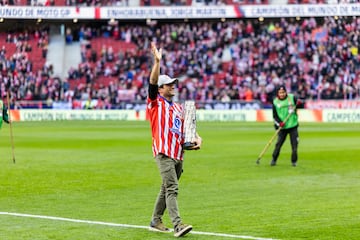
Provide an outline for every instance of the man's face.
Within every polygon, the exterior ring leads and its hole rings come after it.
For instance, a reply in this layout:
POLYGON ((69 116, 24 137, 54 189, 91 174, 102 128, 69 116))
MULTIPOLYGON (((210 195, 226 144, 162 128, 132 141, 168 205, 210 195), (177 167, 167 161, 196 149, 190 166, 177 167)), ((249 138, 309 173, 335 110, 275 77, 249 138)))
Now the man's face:
POLYGON ((175 85, 176 85, 174 81, 173 83, 167 84, 165 84, 160 87, 159 86, 159 91, 160 95, 167 99, 167 100, 171 100, 174 95, 175 97, 175 85))
POLYGON ((282 100, 283 99, 285 99, 287 95, 286 91, 282 88, 278 91, 277 95, 278 97, 278 98, 282 100))

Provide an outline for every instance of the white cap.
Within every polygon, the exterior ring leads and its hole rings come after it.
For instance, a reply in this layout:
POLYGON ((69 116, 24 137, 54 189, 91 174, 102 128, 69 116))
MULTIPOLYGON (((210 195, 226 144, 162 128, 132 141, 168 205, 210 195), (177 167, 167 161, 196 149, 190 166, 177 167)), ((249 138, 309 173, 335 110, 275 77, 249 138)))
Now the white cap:
POLYGON ((175 84, 178 83, 178 79, 176 78, 171 78, 167 75, 160 75, 158 78, 158 85, 159 87, 166 84, 175 83, 175 84))

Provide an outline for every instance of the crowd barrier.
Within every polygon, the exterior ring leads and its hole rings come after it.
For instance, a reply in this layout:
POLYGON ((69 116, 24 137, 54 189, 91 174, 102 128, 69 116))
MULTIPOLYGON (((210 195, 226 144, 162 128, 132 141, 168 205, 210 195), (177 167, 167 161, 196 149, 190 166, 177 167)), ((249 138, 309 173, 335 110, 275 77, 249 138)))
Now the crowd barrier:
MULTIPOLYGON (((55 121, 78 120, 104 120, 127 121, 143 121, 147 120, 145 110, 67 110, 45 109, 23 109, 21 110, 11 110, 10 112, 12 121, 55 121)), ((197 121, 216 121, 223 122, 228 121, 251 122, 272 122, 272 109, 265 109, 263 110, 197 110, 197 121)), ((318 110, 298 109, 299 122, 337 122, 360 123, 360 109, 332 109, 318 110)))

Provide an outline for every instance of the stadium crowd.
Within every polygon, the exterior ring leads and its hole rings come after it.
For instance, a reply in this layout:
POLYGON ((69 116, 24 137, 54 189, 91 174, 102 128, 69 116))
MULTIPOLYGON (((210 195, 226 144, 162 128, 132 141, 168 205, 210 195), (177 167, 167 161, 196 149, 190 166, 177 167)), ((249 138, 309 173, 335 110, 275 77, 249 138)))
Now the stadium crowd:
MULTIPOLYGON (((95 108, 120 108, 123 101, 145 101, 146 92, 151 61, 147 50, 152 39, 158 39, 158 45, 164 49, 164 59, 162 68, 167 70, 163 73, 180 78, 178 100, 193 99, 205 102, 215 100, 225 102, 236 100, 252 101, 257 100, 266 105, 271 102, 275 87, 279 84, 284 84, 301 99, 354 99, 359 97, 360 82, 359 77, 360 69, 358 48, 360 39, 360 19, 355 17, 341 18, 326 17, 319 19, 312 18, 302 19, 275 19, 264 22, 256 20, 231 20, 214 22, 204 21, 173 23, 153 22, 146 25, 136 24, 131 25, 127 24, 108 25, 98 29, 85 26, 79 29, 79 34, 85 43, 82 49, 82 63, 70 69, 68 79, 53 78, 51 65, 45 64, 43 68, 36 72, 23 66, 25 59, 1 56, 2 63, 1 92, 6 95, 6 86, 10 84, 12 93, 16 100, 38 100, 51 102, 64 101, 71 101, 75 102, 92 98, 98 100, 95 108), (92 42, 97 39, 110 39, 114 40, 116 44, 108 46, 104 44, 101 48, 94 48, 92 42), (115 46, 130 42, 134 46, 124 51, 117 51, 115 46), (80 85, 81 79, 85 79, 85 83, 80 85)), ((72 107, 80 108, 79 104, 72 107)))
MULTIPOLYGON (((244 21, 240 20, 217 22, 159 23, 153 26, 143 26, 137 25, 118 28, 108 29, 110 36, 122 41, 130 41, 141 48, 137 51, 130 50, 124 53, 114 53, 111 46, 104 46, 99 53, 100 59, 83 57, 83 61, 78 70, 71 73, 81 77, 85 71, 92 72, 93 80, 87 75, 87 83, 94 81, 99 77, 115 76, 121 89, 135 90, 134 100, 144 100, 146 96, 146 89, 149 66, 148 55, 142 50, 148 48, 152 36, 156 36, 164 50, 166 74, 181 78, 179 100, 192 99, 203 101, 216 100, 220 101, 241 100, 259 100, 265 104, 271 102, 275 86, 282 83, 286 84, 291 91, 296 93, 301 99, 353 99, 359 96, 359 57, 358 53, 359 37, 359 18, 324 18, 322 22, 314 18, 298 21, 294 19, 282 19, 274 22, 244 21), (93 65, 97 66, 89 71, 88 67, 93 65)), ((116 105, 115 99, 111 100, 116 105)), ((96 38, 102 36, 90 36, 96 38)))

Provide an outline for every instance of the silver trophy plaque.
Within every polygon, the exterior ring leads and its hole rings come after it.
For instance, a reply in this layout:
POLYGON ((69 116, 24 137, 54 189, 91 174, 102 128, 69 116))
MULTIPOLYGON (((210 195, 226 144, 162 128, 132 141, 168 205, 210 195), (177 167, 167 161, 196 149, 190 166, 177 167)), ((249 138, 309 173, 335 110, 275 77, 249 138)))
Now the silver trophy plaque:
POLYGON ((184 136, 185 138, 183 147, 186 151, 187 150, 191 149, 195 145, 194 141, 196 137, 196 111, 195 102, 193 101, 185 101, 184 106, 184 136))

